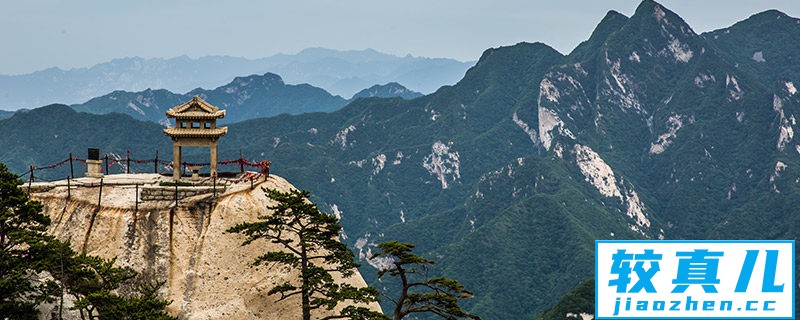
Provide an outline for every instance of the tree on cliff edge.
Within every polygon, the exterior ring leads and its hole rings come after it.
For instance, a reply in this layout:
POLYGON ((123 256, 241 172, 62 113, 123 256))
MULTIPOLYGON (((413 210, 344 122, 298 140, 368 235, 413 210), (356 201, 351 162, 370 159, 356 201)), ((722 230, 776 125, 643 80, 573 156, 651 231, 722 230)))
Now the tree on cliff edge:
POLYGON ((391 266, 378 272, 378 279, 387 273, 391 276, 399 277, 401 284, 401 291, 398 297, 391 297, 384 295, 395 305, 394 314, 394 319, 399 320, 413 313, 432 313, 442 318, 451 320, 460 319, 470 319, 481 320, 478 316, 465 312, 458 304, 458 299, 471 298, 473 294, 457 281, 442 277, 428 278, 427 273, 428 269, 435 261, 420 257, 410 251, 415 247, 413 244, 394 241, 389 241, 376 245, 381 251, 374 254, 370 259, 381 258, 391 259, 391 266))
POLYGON ((42 261, 35 253, 45 247, 51 238, 44 233, 50 223, 50 219, 42 213, 42 205, 35 201, 30 201, 24 190, 17 187, 22 183, 17 176, 10 172, 4 164, 0 162, 0 319, 36 319, 38 315, 36 305, 49 299, 50 295, 54 286, 52 281, 43 281, 36 274, 43 269, 42 261))
MULTIPOLYGON (((353 252, 343 243, 339 241, 341 227, 336 217, 319 211, 315 204, 308 201, 309 192, 293 190, 286 192, 269 189, 262 189, 276 204, 267 208, 274 212, 266 216, 260 216, 258 221, 242 223, 226 230, 231 233, 240 233, 246 236, 243 246, 248 245, 257 240, 262 239, 281 245, 285 250, 267 252, 253 261, 252 266, 275 263, 286 265, 300 271, 300 279, 296 281, 288 281, 277 285, 268 292, 269 295, 280 294, 278 302, 299 294, 302 307, 302 319, 310 320, 312 311, 322 308, 332 310, 341 302, 348 300, 357 303, 368 303, 378 300, 378 291, 372 287, 358 288, 342 283, 335 283, 330 272, 336 272, 345 277, 352 276, 358 265, 355 261, 353 252)), ((385 315, 363 307, 349 306, 343 309, 339 315, 321 317, 321 319, 388 319, 385 315)))

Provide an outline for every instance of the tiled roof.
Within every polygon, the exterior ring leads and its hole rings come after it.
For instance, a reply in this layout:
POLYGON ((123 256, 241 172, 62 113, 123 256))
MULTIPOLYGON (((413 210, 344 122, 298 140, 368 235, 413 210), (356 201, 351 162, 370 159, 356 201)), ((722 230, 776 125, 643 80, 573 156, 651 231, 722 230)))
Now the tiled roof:
POLYGON ((208 103, 197 96, 194 96, 193 99, 181 105, 176 106, 166 111, 166 115, 170 118, 181 117, 185 114, 191 113, 194 114, 198 114, 195 118, 199 117, 199 114, 207 114, 209 116, 203 116, 204 118, 207 117, 212 116, 216 118, 221 118, 225 116, 224 110, 220 111, 219 108, 208 103), (193 107, 196 106, 198 110, 187 111, 193 107))
POLYGON ((197 111, 189 111, 185 112, 177 113, 171 109, 167 111, 167 116, 171 118, 188 119, 209 119, 224 118, 226 111, 224 110, 220 110, 215 112, 209 113, 197 111))
POLYGON ((227 134, 227 127, 218 127, 210 129, 194 128, 183 128, 169 127, 163 130, 164 134, 168 136, 185 137, 206 137, 221 136, 227 134))

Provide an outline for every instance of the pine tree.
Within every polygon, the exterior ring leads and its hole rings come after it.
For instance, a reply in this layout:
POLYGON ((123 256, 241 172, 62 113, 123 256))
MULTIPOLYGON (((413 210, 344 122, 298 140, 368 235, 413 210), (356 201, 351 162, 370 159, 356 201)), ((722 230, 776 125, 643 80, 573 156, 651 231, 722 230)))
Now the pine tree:
POLYGON ((458 305, 458 299, 470 298, 474 295, 457 281, 441 277, 428 278, 427 271, 435 262, 412 253, 413 244, 394 241, 389 241, 376 245, 381 251, 374 254, 370 259, 374 259, 379 257, 391 259, 391 267, 378 271, 378 279, 387 273, 391 276, 399 277, 401 282, 401 291, 399 297, 391 297, 384 295, 388 299, 394 303, 394 319, 399 320, 412 313, 431 313, 445 319, 481 319, 477 316, 466 312, 458 305))
POLYGON ((131 269, 115 267, 114 261, 77 253, 66 244, 45 233, 51 221, 42 211, 42 205, 30 199, 25 191, 18 186, 23 183, 15 175, 9 172, 4 164, 0 162, 0 319, 39 319, 39 312, 35 307, 44 302, 59 302, 59 315, 63 316, 63 298, 67 292, 77 298, 75 308, 81 310, 81 317, 91 319, 140 319, 169 320, 174 319, 163 310, 170 303, 157 297, 158 285, 134 285, 131 295, 121 296, 116 293, 120 285, 134 278, 137 273, 131 269))
POLYGON ((136 319, 157 320, 173 320, 178 318, 169 315, 164 309, 172 302, 158 297, 158 291, 166 282, 146 282, 135 285, 134 294, 128 297, 125 302, 125 307, 122 311, 122 315, 115 319, 128 319, 132 320, 136 319))
MULTIPOLYGON (((84 254, 78 254, 71 249, 68 244, 59 242, 54 245, 59 247, 50 251, 49 264, 49 271, 53 276, 62 285, 66 292, 75 298, 73 309, 78 310, 81 318, 89 320, 96 319, 117 319, 122 320, 129 319, 170 320, 176 318, 167 314, 164 308, 172 302, 158 298, 158 289, 162 286, 163 282, 154 283, 136 280, 138 273, 129 267, 121 267, 115 266, 116 259, 106 259, 84 254), (126 294, 119 293, 122 286, 126 286, 126 294)), ((64 311, 59 309, 60 313, 64 311)))
MULTIPOLYGON (((240 233, 246 236, 243 246, 262 239, 281 245, 286 250, 280 251, 270 251, 257 258, 251 265, 276 263, 285 265, 300 271, 299 283, 290 281, 277 285, 268 292, 269 295, 280 295, 279 301, 298 295, 301 299, 302 311, 302 319, 309 320, 313 311, 321 308, 332 310, 341 302, 348 300, 358 303, 368 303, 378 300, 378 291, 374 288, 357 288, 347 284, 335 283, 330 272, 336 272, 345 277, 352 276, 358 265, 355 261, 353 252, 343 243, 339 241, 341 227, 336 217, 319 211, 315 204, 308 201, 309 192, 293 190, 286 192, 268 189, 264 189, 268 196, 276 201, 276 205, 267 207, 274 212, 269 215, 259 217, 259 221, 242 223, 226 230, 231 233, 240 233)), ((320 319, 350 318, 355 319, 386 319, 386 316, 363 307, 348 306, 338 315, 324 317, 320 319)))
POLYGON ((40 258, 34 253, 46 246, 52 238, 44 233, 50 223, 50 219, 42 213, 42 205, 35 201, 31 201, 25 191, 17 187, 23 183, 11 171, 10 173, 4 163, 0 163, 0 319, 37 319, 38 312, 34 309, 36 305, 49 299, 53 288, 53 282, 41 280, 36 274, 43 269, 40 258))

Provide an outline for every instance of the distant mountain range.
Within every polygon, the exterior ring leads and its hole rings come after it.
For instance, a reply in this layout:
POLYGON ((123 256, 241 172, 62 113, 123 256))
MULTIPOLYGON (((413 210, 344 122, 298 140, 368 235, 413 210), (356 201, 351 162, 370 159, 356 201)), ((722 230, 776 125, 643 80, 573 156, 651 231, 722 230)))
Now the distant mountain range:
POLYGON ((340 51, 313 47, 292 55, 281 54, 261 59, 249 59, 225 56, 213 56, 194 59, 184 56, 167 59, 145 59, 136 57, 117 59, 88 68, 64 70, 53 68, 22 75, 0 75, 0 109, 12 110, 37 107, 53 103, 77 104, 113 91, 142 91, 148 89, 165 89, 174 92, 187 92, 196 88, 212 88, 221 86, 238 76, 254 74, 274 73, 282 76, 288 84, 309 84, 320 87, 333 94, 348 98, 362 89, 373 85, 394 82, 402 83, 415 92, 431 93, 441 86, 455 83, 474 62, 462 62, 450 59, 429 58, 408 56, 402 57, 381 53, 370 49, 358 51, 340 51))
POLYGON ((14 111, 10 111, 0 110, 0 120, 10 118, 14 113, 14 111))
POLYGON ((360 91, 353 96, 350 100, 355 100, 359 98, 370 98, 374 97, 381 98, 389 98, 398 97, 409 100, 422 96, 422 94, 408 89, 400 84, 395 82, 391 82, 384 85, 375 85, 369 88, 360 91))
POLYGON ((229 123, 278 115, 284 113, 293 115, 311 112, 329 112, 337 110, 353 100, 365 97, 398 97, 409 99, 423 96, 419 93, 412 91, 397 83, 390 83, 383 85, 376 85, 358 92, 350 101, 338 96, 334 96, 322 89, 307 84, 295 85, 285 84, 279 75, 269 73, 262 75, 254 75, 236 78, 230 83, 212 90, 196 89, 184 94, 173 93, 165 89, 153 90, 149 89, 138 92, 116 91, 81 104, 71 105, 75 110, 95 114, 105 114, 114 112, 127 114, 137 119, 167 124, 165 110, 190 100, 195 94, 208 101, 214 101, 214 105, 228 110, 227 116, 219 123, 229 123))
MULTIPOLYGON (((457 84, 415 99, 385 98, 356 99, 337 111, 255 119, 231 124, 220 145, 221 158, 245 157, 272 160, 273 172, 312 192, 319 207, 342 217, 346 241, 365 264, 360 270, 367 281, 382 288, 393 284, 375 279, 377 262, 367 260, 379 242, 391 239, 415 243, 420 254, 438 260, 434 273, 461 280, 475 295, 465 306, 485 319, 531 319, 594 274, 594 239, 800 239, 800 140, 795 136, 800 109, 800 72, 791 64, 800 54, 800 20, 775 11, 763 12, 726 29, 698 35, 676 14, 654 1, 644 0, 630 18, 611 10, 601 21, 590 37, 566 56, 539 42, 488 49, 457 84)), ((117 114, 97 115, 76 112, 61 104, 19 113, 0 122, 0 160, 22 173, 32 164, 51 164, 65 158, 68 152, 83 154, 88 146, 145 157, 171 149, 159 125, 117 114)), ((574 313, 586 313, 584 284, 554 308, 556 319, 578 299, 583 305, 574 313)), ((65 176, 64 168, 36 172, 42 178, 65 176)), ((205 150, 189 150, 186 158, 205 158, 205 150)))

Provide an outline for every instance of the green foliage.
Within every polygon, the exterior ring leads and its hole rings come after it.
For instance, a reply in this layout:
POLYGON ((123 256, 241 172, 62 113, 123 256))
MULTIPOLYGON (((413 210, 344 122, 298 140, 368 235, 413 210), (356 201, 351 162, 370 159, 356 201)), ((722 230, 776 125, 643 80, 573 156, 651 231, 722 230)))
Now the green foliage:
POLYGON ((92 319, 99 318, 101 315, 111 317, 119 314, 118 310, 123 302, 123 298, 112 292, 124 282, 132 279, 136 275, 132 269, 113 267, 115 260, 106 260, 101 258, 83 255, 73 255, 75 261, 70 263, 69 273, 64 275, 65 285, 70 294, 76 297, 74 308, 79 310, 81 315, 86 314, 87 318, 92 319))
POLYGON ((595 288, 594 283, 594 279, 590 279, 581 283, 572 290, 563 296, 554 306, 543 311, 540 315, 536 317, 536 320, 567 320, 582 319, 578 317, 566 317, 567 314, 571 314, 578 315, 582 313, 587 314, 594 314, 595 288))
MULTIPOLYGON (((378 291, 371 287, 357 288, 347 284, 335 283, 331 272, 336 272, 345 277, 352 276, 358 265, 355 261, 353 252, 343 243, 338 241, 341 229, 337 217, 319 211, 315 204, 308 201, 309 192, 293 190, 286 192, 270 189, 262 189, 270 198, 276 201, 276 205, 267 207, 273 211, 271 215, 259 217, 259 221, 242 223, 228 229, 229 233, 240 233, 246 236, 243 246, 251 244, 256 240, 263 239, 280 245, 287 251, 270 251, 260 256, 253 262, 253 266, 276 263, 286 265, 300 271, 300 282, 287 281, 274 287, 268 291, 269 295, 280 295, 279 301, 297 295, 301 296, 302 316, 305 320, 310 319, 312 311, 322 308, 332 310, 341 302, 366 303, 378 301, 378 291)), ((346 317, 362 319, 384 319, 384 315, 366 308, 350 306, 342 310, 339 316, 329 316, 322 319, 332 319, 346 317)))
POLYGON ((0 319, 38 319, 37 304, 59 301, 59 306, 63 306, 64 294, 72 294, 76 299, 74 307, 89 319, 154 319, 165 320, 174 319, 163 310, 170 302, 157 298, 158 285, 142 284, 135 287, 130 295, 121 296, 116 293, 120 286, 134 278, 136 274, 132 269, 115 267, 115 259, 108 260, 74 252, 67 243, 62 242, 44 233, 51 222, 42 212, 42 204, 30 200, 24 190, 18 187, 22 182, 9 172, 4 164, 0 162, 0 319), (41 271, 53 277, 54 281, 40 275, 41 271))
POLYGON ((39 280, 35 274, 44 269, 41 259, 37 254, 53 239, 45 234, 46 229, 50 223, 50 219, 42 213, 42 205, 35 201, 30 201, 23 189, 17 188, 21 184, 16 175, 9 172, 5 164, 0 163, 0 318, 29 319, 35 319, 37 315, 35 308, 37 304, 49 300, 53 283, 39 280))
POLYGON ((121 308, 117 308, 118 313, 108 318, 117 319, 128 319, 132 320, 136 319, 151 320, 173 320, 178 318, 169 315, 164 309, 172 302, 159 298, 158 293, 159 289, 163 286, 165 282, 145 282, 135 284, 133 290, 134 293, 125 298, 124 302, 121 308))
POLYGON ((165 308, 172 302, 158 298, 158 291, 164 282, 149 282, 136 280, 137 274, 132 268, 114 266, 116 259, 106 259, 74 252, 67 243, 56 242, 44 256, 48 262, 48 271, 63 287, 61 300, 64 294, 69 294, 75 298, 73 309, 79 311, 82 318, 91 319, 155 319, 162 320, 177 319, 166 313, 165 308), (122 286, 126 287, 126 294, 120 294, 122 286))
POLYGON ((464 311, 458 304, 459 299, 471 298, 473 294, 457 281, 442 277, 428 277, 428 268, 433 265, 435 261, 418 256, 410 251, 414 248, 414 244, 389 241, 376 245, 381 251, 374 254, 371 259, 379 258, 390 259, 392 266, 378 271, 379 279, 386 274, 400 279, 401 285, 399 296, 394 297, 383 295, 395 305, 394 312, 394 319, 399 320, 411 314, 422 313, 433 314, 445 319, 480 319, 479 316, 464 311))
POLYGON ((770 10, 753 15, 745 20, 738 22, 730 27, 706 33, 701 35, 740 67, 750 72, 758 77, 761 82, 770 84, 787 80, 796 81, 800 80, 800 60, 798 56, 800 45, 800 40, 797 36, 800 31, 799 19, 776 10, 770 10), (760 53, 760 60, 759 56, 755 53, 760 53))

